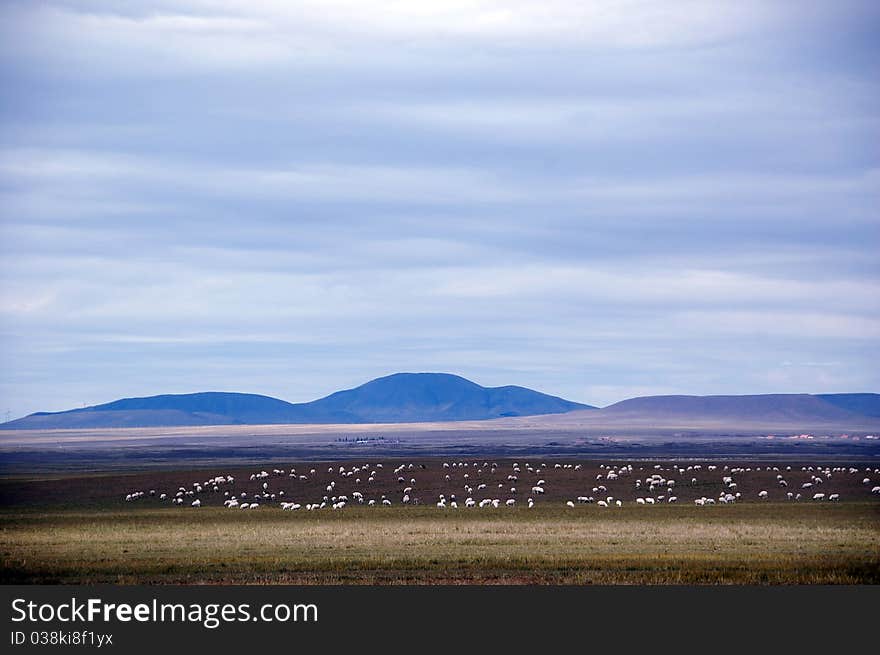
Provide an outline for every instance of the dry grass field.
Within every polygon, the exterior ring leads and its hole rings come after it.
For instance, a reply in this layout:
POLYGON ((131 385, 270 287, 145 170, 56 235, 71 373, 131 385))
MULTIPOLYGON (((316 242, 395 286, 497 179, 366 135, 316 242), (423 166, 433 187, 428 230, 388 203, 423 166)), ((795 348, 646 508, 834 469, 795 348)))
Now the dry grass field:
POLYGON ((728 507, 666 506, 648 509, 634 506, 607 511, 597 507, 524 509, 449 512, 430 507, 355 508, 338 512, 285 512, 271 507, 253 512, 232 512, 215 508, 185 512, 169 509, 144 509, 3 513, 0 546, 3 582, 74 583, 236 583, 240 584, 431 583, 843 584, 880 583, 880 513, 874 503, 854 503, 837 505, 746 504, 728 507))

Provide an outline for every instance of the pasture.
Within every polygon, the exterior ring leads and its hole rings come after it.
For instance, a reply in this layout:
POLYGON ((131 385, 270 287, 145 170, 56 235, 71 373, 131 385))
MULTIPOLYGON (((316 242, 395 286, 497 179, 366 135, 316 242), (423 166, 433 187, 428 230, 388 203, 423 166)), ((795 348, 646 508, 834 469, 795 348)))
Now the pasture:
POLYGON ((871 466, 768 462, 604 462, 529 458, 525 460, 442 460, 302 463, 259 467, 0 480, 0 576, 5 583, 316 584, 548 584, 880 584, 880 493, 872 492, 880 476, 871 466), (260 507, 241 510, 246 500, 260 507), (225 482, 206 485, 222 475, 225 482))

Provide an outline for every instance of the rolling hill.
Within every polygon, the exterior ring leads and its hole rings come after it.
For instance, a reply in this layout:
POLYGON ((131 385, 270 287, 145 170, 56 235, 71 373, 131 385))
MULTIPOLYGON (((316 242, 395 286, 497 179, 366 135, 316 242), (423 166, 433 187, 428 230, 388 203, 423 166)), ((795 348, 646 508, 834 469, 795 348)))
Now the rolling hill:
POLYGON ((859 428, 880 430, 880 394, 858 393, 854 394, 787 394, 692 396, 680 395, 640 397, 624 400, 601 409, 589 411, 575 411, 543 419, 547 427, 579 427, 586 430, 629 426, 716 428, 757 427, 802 430, 831 426, 843 430, 859 428))
POLYGON ((855 412, 847 408, 846 403, 836 404, 814 395, 804 394, 768 394, 764 395, 722 396, 657 396, 628 399, 602 409, 603 416, 632 416, 647 415, 659 418, 698 416, 707 419, 737 419, 746 418, 778 421, 801 420, 814 420, 831 421, 851 418, 855 412))
POLYGON ((441 373, 397 373, 311 402, 295 404, 267 396, 241 393, 211 392, 123 399, 100 405, 54 413, 41 412, 0 425, 0 429, 79 429, 227 425, 421 423, 482 420, 520 417, 511 426, 527 421, 530 426, 561 427, 590 430, 605 427, 646 426, 734 426, 739 425, 788 426, 793 429, 835 425, 844 428, 880 425, 880 394, 866 393, 838 394, 786 394, 694 396, 650 396, 628 399, 600 409, 516 386, 486 388, 459 376, 441 373))
POLYGON ((481 386, 459 376, 440 373, 400 373, 373 380, 356 388, 337 392, 313 402, 295 404, 266 396, 240 393, 210 392, 123 399, 100 405, 54 413, 40 412, 0 425, 1 429, 67 429, 181 426, 243 424, 330 424, 420 422, 474 420, 558 413, 591 407, 521 387, 509 386, 490 388, 481 386))

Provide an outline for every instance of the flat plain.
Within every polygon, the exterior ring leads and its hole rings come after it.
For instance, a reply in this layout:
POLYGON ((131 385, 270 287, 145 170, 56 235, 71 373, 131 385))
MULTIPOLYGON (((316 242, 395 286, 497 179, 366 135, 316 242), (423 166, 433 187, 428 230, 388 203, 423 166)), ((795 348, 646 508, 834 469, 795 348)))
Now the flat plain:
POLYGON ((522 459, 435 458, 321 462, 291 462, 121 474, 57 475, 0 479, 0 581, 7 583, 309 584, 880 584, 880 495, 871 491, 880 479, 871 463, 764 460, 580 460, 556 456, 522 459), (737 502, 695 505, 695 499, 717 499, 733 490, 721 480, 729 475, 736 483, 737 502), (225 508, 231 497, 260 503, 258 509, 225 508), (498 507, 464 507, 465 498, 500 501, 498 507), (649 476, 675 481, 675 487, 657 485, 649 494, 649 476), (213 490, 203 483, 219 475, 234 477, 213 490), (186 489, 184 505, 169 504, 179 489, 186 489), (345 496, 346 507, 334 510, 331 501, 345 496), (300 510, 281 510, 280 502, 298 503, 300 510), (307 511, 306 505, 323 503, 326 507, 307 511), (545 493, 531 492, 540 481, 545 493), (655 504, 638 504, 650 495, 655 504), (446 508, 436 506, 442 493, 446 508), (144 493, 126 502, 127 494, 144 493))

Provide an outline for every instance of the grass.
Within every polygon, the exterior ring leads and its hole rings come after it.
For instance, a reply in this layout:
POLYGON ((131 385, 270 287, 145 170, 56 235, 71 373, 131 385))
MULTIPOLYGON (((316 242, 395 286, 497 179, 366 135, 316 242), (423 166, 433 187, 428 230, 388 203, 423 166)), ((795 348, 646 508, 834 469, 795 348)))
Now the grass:
POLYGON ((340 512, 286 512, 268 507, 252 512, 215 508, 185 509, 161 508, 21 510, 0 510, 0 581, 7 583, 310 584, 432 584, 437 583, 618 584, 880 584, 880 511, 876 502, 838 504, 749 504, 709 507, 678 506, 603 508, 592 506, 443 511, 433 507, 347 508, 340 512))

